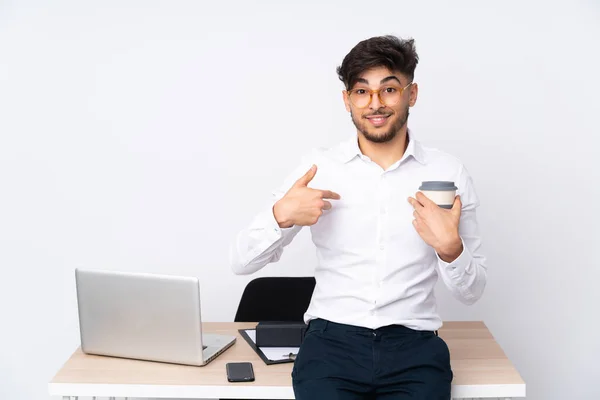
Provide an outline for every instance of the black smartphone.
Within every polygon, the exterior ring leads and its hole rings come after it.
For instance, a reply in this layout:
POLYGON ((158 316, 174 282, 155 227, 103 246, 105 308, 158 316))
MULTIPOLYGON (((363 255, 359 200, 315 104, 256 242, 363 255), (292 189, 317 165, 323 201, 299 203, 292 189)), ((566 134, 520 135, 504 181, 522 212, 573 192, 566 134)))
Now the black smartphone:
POLYGON ((252 363, 248 362, 235 362, 231 363, 227 363, 226 366, 227 377, 229 382, 250 382, 255 380, 253 368, 252 363))

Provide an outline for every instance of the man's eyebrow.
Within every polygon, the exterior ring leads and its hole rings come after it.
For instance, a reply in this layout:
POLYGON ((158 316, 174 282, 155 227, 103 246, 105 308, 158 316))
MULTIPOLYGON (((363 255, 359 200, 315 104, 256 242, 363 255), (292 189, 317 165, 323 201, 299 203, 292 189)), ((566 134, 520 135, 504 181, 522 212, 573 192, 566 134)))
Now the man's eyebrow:
MULTIPOLYGON (((392 75, 385 78, 380 81, 380 84, 383 84, 392 80, 396 80, 399 84, 401 84, 400 80, 395 76, 392 75)), ((356 81, 356 83, 362 83, 368 85, 369 85, 369 81, 363 78, 357 78, 356 81)))
POLYGON ((400 80, 395 76, 388 76, 380 81, 380 84, 383 84, 390 81, 391 80, 395 80, 400 84, 401 84, 400 80))

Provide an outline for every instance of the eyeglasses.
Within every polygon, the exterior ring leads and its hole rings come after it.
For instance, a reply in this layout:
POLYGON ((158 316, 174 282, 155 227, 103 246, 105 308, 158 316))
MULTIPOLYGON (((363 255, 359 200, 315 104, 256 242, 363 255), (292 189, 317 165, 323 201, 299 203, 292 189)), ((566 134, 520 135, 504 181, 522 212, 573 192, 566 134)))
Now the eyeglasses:
POLYGON ((377 90, 371 90, 364 88, 357 88, 346 91, 351 102, 356 108, 367 108, 371 103, 373 94, 377 93, 380 103, 386 106, 394 106, 399 103, 404 92, 412 83, 412 81, 402 88, 397 86, 384 86, 377 90))

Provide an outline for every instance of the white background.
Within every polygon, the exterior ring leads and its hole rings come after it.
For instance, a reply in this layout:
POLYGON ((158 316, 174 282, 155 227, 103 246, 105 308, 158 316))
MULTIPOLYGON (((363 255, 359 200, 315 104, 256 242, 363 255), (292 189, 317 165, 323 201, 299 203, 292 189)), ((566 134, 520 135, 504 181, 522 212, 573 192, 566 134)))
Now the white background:
POLYGON ((311 147, 333 145, 355 131, 343 106, 336 66, 358 41, 383 33, 415 38, 420 59, 415 79, 420 85, 420 98, 408 123, 422 142, 459 156, 473 176, 482 203, 479 214, 490 278, 484 297, 473 307, 462 306, 440 284, 438 294, 444 320, 484 320, 527 383, 529 400, 600 398, 598 321, 600 298, 598 213, 600 166, 598 150, 600 7, 597 1, 533 2, 486 2, 316 1, 311 4, 238 0, 213 2, 0 1, 0 399, 48 399, 46 384, 79 343, 73 268, 82 267, 201 276, 204 320, 232 321, 243 286, 257 275, 311 275, 316 258, 305 229, 278 262, 251 276, 234 276, 228 265, 228 248, 236 232, 262 208, 273 189, 311 147))

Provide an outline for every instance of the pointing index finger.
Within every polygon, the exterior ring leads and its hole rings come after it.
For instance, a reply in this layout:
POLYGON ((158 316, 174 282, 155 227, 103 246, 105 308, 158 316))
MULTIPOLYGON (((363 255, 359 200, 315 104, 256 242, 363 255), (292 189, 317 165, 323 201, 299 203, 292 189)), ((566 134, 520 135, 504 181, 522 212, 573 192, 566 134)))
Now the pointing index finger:
POLYGON ((327 199, 333 199, 338 200, 342 197, 340 195, 332 191, 328 190, 320 190, 322 198, 327 199))
POLYGON ((409 196, 408 201, 413 207, 417 211, 423 208, 423 205, 416 199, 412 197, 410 197, 409 196))
POLYGON ((416 193, 416 197, 420 204, 421 203, 424 207, 427 206, 436 205, 435 203, 421 192, 420 191, 416 193))

